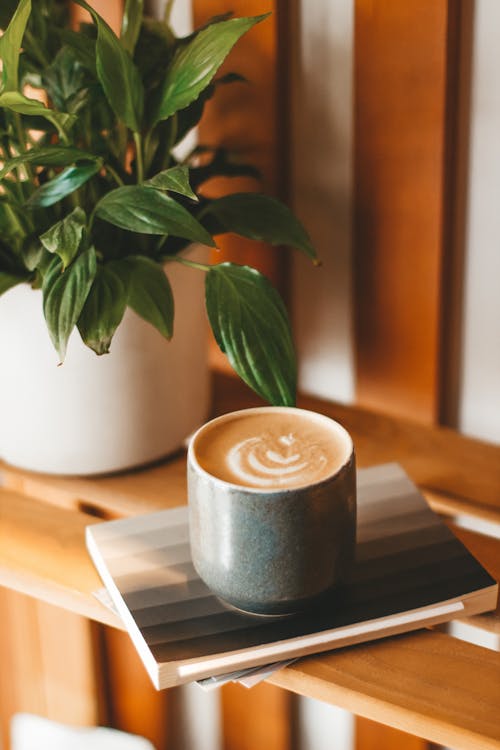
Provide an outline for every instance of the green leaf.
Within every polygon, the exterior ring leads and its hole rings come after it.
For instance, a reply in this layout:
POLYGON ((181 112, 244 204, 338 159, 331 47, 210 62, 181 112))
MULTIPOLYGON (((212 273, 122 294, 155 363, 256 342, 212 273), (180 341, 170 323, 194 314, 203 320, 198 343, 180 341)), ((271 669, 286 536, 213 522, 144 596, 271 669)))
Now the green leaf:
POLYGON ((84 211, 77 206, 73 211, 51 227, 47 232, 40 236, 40 240, 44 247, 50 252, 58 255, 61 259, 63 263, 63 270, 72 262, 78 251, 82 239, 83 233, 86 223, 86 216, 84 211))
POLYGON ((45 251, 37 236, 30 236, 26 237, 23 243, 21 252, 24 265, 31 272, 35 271, 43 262, 43 258, 45 251))
POLYGON ((143 186, 122 186, 105 195, 96 206, 96 214, 102 219, 123 229, 146 234, 165 235, 170 234, 214 247, 213 238, 186 209, 169 196, 151 187, 143 186))
POLYGON ((316 259, 316 253, 309 236, 303 226, 289 209, 277 199, 257 193, 236 193, 210 202, 199 217, 206 216, 214 216, 224 232, 232 232, 255 240, 259 240, 276 245, 286 245, 296 248, 312 259, 316 259))
POLYGON ((27 280, 27 275, 23 276, 9 273, 8 272, 0 271, 0 296, 4 293, 9 289, 27 280))
POLYGON ((140 32, 143 14, 143 0, 126 0, 122 19, 121 34, 121 38, 123 45, 128 52, 132 55, 140 32))
POLYGON ((10 91, 0 95, 0 107, 4 107, 20 114, 32 116, 40 116, 52 123, 56 128, 61 136, 65 138, 65 128, 73 122, 75 118, 73 115, 56 111, 48 108, 42 103, 37 100, 31 99, 15 91, 10 91))
POLYGON ((95 40, 80 32, 73 31, 69 29, 60 29, 58 32, 62 40, 70 47, 77 58, 85 69, 91 72, 94 77, 97 75, 96 66, 96 45, 95 40))
POLYGON ((227 356, 232 366, 245 383, 271 404, 280 405, 294 405, 296 394, 296 365, 289 320, 282 300, 267 278, 253 268, 227 263, 223 263, 211 267, 206 276, 206 307, 210 323, 219 347, 227 356))
POLYGON ((173 297, 169 281, 161 265, 148 258, 141 256, 128 256, 128 257, 110 264, 115 272, 118 273, 128 288, 128 305, 142 318, 153 325, 166 338, 170 340, 173 334, 174 304, 173 297))
POLYGON ((96 48, 96 65, 98 77, 111 107, 119 119, 123 121, 125 125, 135 132, 139 132, 142 117, 144 101, 144 93, 142 81, 131 57, 112 30, 93 8, 84 0, 74 0, 77 4, 86 9, 91 15, 97 27, 98 33, 96 48))
POLYGON ((40 187, 31 195, 26 204, 29 208, 47 207, 56 203, 75 191, 99 171, 101 167, 100 163, 88 164, 88 165, 69 167, 65 169, 53 179, 40 187))
POLYGON ((160 190, 165 190, 175 192, 190 198, 198 202, 198 198, 191 188, 189 181, 189 168, 183 165, 179 165, 158 173, 144 183, 147 186, 160 190))
POLYGON ((255 17, 249 17, 231 19, 212 24, 195 35, 189 43, 180 47, 168 69, 163 83, 155 121, 166 119, 178 111, 186 107, 197 98, 204 89, 209 85, 225 58, 239 38, 257 23, 268 16, 262 15, 255 17))
POLYGON ((94 155, 76 148, 59 146, 47 146, 45 147, 35 147, 7 161, 0 171, 0 179, 10 172, 16 167, 23 164, 31 163, 37 166, 52 167, 63 167, 81 161, 89 161, 96 162, 98 158, 94 155))
POLYGON ((98 267, 95 278, 78 320, 78 329, 85 344, 93 350, 96 354, 101 355, 109 352, 111 341, 114 334, 123 317, 127 303, 127 286, 119 275, 108 265, 98 267))
POLYGON ((88 85, 89 77, 84 67, 80 62, 77 53, 69 46, 64 46, 58 52, 51 64, 43 70, 42 84, 52 105, 59 110, 69 112, 75 102, 85 95, 88 85))
POLYGON ((31 11, 31 0, 20 0, 7 28, 0 39, 0 57, 2 61, 2 70, 3 92, 12 92, 17 90, 19 86, 19 61, 20 51, 25 30, 31 11))
POLYGON ((66 271, 62 272, 62 263, 59 258, 55 258, 44 277, 43 284, 43 309, 50 336, 62 362, 65 358, 67 343, 80 315, 90 290, 96 271, 96 257, 94 248, 90 247, 75 259, 66 271))
POLYGON ((26 212, 17 204, 13 203, 3 197, 0 201, 0 236, 2 241, 9 245, 12 250, 20 249, 24 238, 26 234, 26 229, 23 220, 22 213, 26 212))

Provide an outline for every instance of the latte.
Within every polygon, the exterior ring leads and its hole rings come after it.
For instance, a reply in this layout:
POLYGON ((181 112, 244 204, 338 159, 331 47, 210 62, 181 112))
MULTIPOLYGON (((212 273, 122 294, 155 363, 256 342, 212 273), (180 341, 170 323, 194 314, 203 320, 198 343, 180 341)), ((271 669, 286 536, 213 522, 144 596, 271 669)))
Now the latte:
POLYGON ((192 451, 199 465, 209 474, 232 484, 267 491, 301 487, 320 482, 336 473, 350 458, 352 451, 352 442, 347 432, 335 422, 321 415, 292 408, 268 408, 248 410, 227 415, 215 420, 193 439, 192 451))

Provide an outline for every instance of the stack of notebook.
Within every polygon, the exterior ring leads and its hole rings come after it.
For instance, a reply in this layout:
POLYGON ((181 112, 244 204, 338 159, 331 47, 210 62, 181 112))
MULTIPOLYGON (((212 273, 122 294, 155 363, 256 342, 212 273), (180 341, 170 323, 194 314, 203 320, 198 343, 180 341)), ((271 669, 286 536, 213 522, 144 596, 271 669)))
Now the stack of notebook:
POLYGON ((186 506, 132 518, 96 524, 87 528, 87 548, 157 690, 163 688, 387 636, 450 620, 460 614, 474 614, 495 608, 499 586, 431 510, 402 469, 396 463, 358 470, 358 510, 357 559, 349 581, 342 589, 335 590, 316 607, 295 616, 277 618, 246 615, 231 609, 214 596, 197 576, 190 558, 186 506))

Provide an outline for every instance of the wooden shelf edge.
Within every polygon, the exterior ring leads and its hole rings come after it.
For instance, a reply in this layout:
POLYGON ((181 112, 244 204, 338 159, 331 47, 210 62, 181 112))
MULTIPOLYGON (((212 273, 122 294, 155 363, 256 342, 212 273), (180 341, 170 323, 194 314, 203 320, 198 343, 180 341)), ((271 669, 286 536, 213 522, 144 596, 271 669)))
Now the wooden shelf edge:
MULTIPOLYGON (((469 726, 472 708, 468 704, 468 680, 465 674, 460 696, 456 687, 444 693, 435 674, 424 678, 418 683, 413 679, 414 675, 408 681, 400 659, 392 648, 398 637, 303 659, 270 676, 267 680, 272 684, 298 694, 336 705, 364 718, 370 719, 423 738, 431 742, 461 750, 497 750, 500 746, 500 718, 494 708, 495 694, 487 691, 491 684, 491 664, 484 670, 488 672, 481 695, 474 694, 474 702, 483 700, 490 708, 492 720, 482 722, 482 731, 475 731, 469 726)), ((482 684, 481 663, 484 669, 489 659, 485 649, 463 642, 441 633, 419 631, 404 636, 405 646, 414 651, 422 661, 429 650, 440 649, 446 644, 452 645, 455 656, 474 678, 481 689, 482 684), (474 664, 474 657, 479 657, 478 662, 474 664)), ((490 652, 495 662, 496 680, 500 685, 500 655, 490 652)))
POLYGON ((96 622, 121 630, 127 630, 119 617, 101 603, 98 599, 80 592, 74 589, 70 589, 42 579, 30 574, 12 570, 0 564, 0 585, 18 592, 61 608, 96 622))

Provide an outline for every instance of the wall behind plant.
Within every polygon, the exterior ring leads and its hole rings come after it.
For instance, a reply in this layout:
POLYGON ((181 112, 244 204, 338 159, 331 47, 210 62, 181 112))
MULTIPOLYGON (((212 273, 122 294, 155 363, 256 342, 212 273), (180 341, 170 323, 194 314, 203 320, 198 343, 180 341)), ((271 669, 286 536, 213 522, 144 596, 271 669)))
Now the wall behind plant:
POLYGON ((498 280, 500 276, 500 216, 499 205, 500 183, 500 92, 498 84, 498 71, 500 67, 500 48, 498 44, 500 29, 500 4, 495 0, 477 0, 475 8, 472 73, 470 148, 469 171, 469 196, 467 222, 464 297, 464 317, 459 425, 465 433, 500 443, 500 296, 498 292, 498 280))
POLYGON ((300 386, 302 390, 327 399, 349 402, 354 399, 353 333, 352 316, 352 208, 353 78, 353 36, 354 6, 351 2, 337 3, 320 0, 310 4, 303 0, 298 4, 297 35, 293 45, 291 94, 292 114, 291 125, 292 141, 291 196, 294 207, 309 229, 323 264, 321 268, 313 268, 301 258, 293 257, 292 281, 295 336, 300 356, 300 386))

